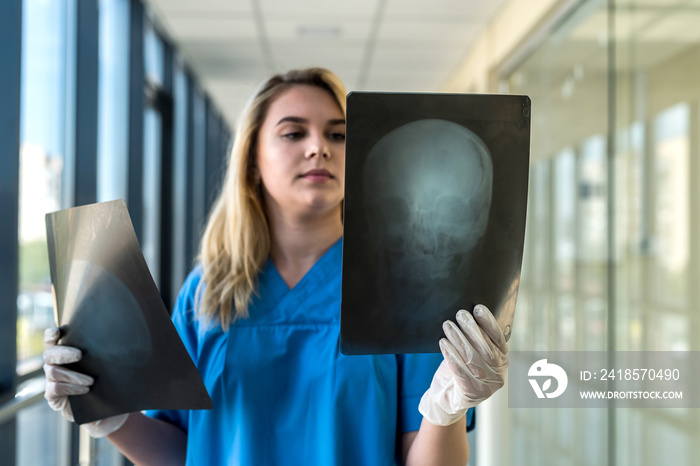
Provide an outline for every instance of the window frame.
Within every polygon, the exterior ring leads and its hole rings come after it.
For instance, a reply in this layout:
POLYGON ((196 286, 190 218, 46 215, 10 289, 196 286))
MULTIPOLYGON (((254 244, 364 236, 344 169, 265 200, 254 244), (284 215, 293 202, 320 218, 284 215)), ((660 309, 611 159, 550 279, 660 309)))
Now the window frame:
MULTIPOLYGON (((19 252, 18 237, 19 206, 20 100, 21 68, 22 14, 22 0, 6 0, 0 3, 0 27, 3 31, 4 40, 0 42, 0 59, 6 72, 0 73, 0 100, 3 104, 0 108, 0 137, 4 142, 0 148, 0 158, 3 168, 0 172, 0 193, 4 202, 0 203, 0 214, 6 223, 4 228, 0 229, 0 260, 3 265, 0 278, 0 404, 14 398, 17 384, 17 345, 16 336, 19 252)), ((14 464, 16 460, 16 424, 13 419, 0 425, 0 456, 14 464)))

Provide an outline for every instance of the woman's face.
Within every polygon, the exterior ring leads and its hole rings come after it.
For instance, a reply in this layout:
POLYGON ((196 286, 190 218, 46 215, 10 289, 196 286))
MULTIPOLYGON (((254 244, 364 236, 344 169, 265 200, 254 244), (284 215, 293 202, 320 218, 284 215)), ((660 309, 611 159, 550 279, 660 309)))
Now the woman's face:
POLYGON ((345 119, 342 111, 332 95, 326 90, 308 85, 295 85, 282 93, 271 103, 259 134, 257 148, 257 166, 262 183, 265 201, 269 212, 306 216, 320 215, 338 208, 344 194, 345 144, 345 119))

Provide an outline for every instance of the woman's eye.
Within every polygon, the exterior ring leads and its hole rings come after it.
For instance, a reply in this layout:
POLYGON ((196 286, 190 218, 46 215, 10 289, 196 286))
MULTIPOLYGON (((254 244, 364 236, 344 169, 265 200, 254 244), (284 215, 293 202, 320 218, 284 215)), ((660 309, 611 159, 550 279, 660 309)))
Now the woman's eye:
POLYGON ((340 141, 344 141, 345 139, 345 134, 343 133, 330 133, 329 138, 333 140, 340 141))
POLYGON ((297 140, 302 138, 303 137, 303 133, 299 131, 294 131, 292 132, 288 132, 283 134, 283 137, 287 139, 293 140, 297 140))

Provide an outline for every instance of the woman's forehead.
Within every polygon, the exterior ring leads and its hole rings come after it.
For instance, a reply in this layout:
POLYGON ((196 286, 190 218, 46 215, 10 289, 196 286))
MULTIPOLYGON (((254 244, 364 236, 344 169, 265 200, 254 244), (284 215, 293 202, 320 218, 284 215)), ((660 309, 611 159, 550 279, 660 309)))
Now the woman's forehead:
POLYGON ((303 84, 295 84, 281 92, 271 103, 267 113, 267 119, 283 118, 287 116, 308 117, 327 117, 327 119, 336 119, 344 117, 342 110, 332 94, 328 91, 322 88, 315 86, 303 84))

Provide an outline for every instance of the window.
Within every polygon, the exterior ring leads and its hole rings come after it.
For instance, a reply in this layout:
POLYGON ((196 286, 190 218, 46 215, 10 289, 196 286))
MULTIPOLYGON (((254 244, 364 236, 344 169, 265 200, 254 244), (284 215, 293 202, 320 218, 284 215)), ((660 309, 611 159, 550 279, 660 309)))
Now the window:
POLYGON ((71 47, 73 43, 75 13, 71 6, 72 2, 48 2, 37 0, 24 0, 23 6, 20 132, 19 259, 19 280, 17 336, 18 372, 24 373, 37 367, 35 361, 43 351, 43 332, 46 327, 53 325, 53 303, 46 245, 44 214, 66 207, 66 182, 72 157, 69 134, 71 118, 72 75, 73 71, 71 47))
POLYGON ((99 103, 97 181, 97 202, 127 198, 128 143, 129 91, 129 26, 130 2, 126 0, 99 0, 99 103))
POLYGON ((655 258, 654 277, 654 300, 660 304, 681 307, 687 304, 688 282, 690 210, 689 179, 689 104, 679 104, 658 114, 654 119, 654 189, 655 193, 653 235, 653 250, 655 258))
POLYGON ((144 68, 146 79, 147 98, 143 118, 143 141, 142 216, 143 225, 141 244, 144 256, 156 284, 162 289, 161 274, 161 226, 163 213, 161 208, 164 177, 169 176, 163 172, 163 156, 164 120, 172 118, 163 100, 172 98, 165 96, 164 87, 165 78, 164 67, 164 44, 149 20, 144 21, 144 68))
MULTIPOLYGON (((1 405, 11 417, 0 425, 0 452, 6 464, 78 464, 78 429, 49 408, 40 396, 43 385, 41 370, 44 328, 54 325, 53 303, 45 233, 45 213, 81 204, 126 197, 146 257, 166 301, 182 283, 205 218, 206 194, 218 188, 217 180, 207 176, 219 168, 207 160, 220 160, 222 142, 228 131, 214 107, 182 62, 173 68, 173 49, 159 36, 139 0, 5 0, 0 3, 0 16, 8 26, 0 50, 8 72, 0 79, 3 102, 0 112, 3 121, 19 121, 19 131, 1 125, 0 130, 10 149, 0 152, 8 169, 2 185, 9 194, 4 212, 12 228, 3 236, 2 253, 8 259, 1 315, 5 337, 0 380, 2 402, 22 403, 18 413, 8 404, 1 405), (173 138, 174 107, 177 111, 177 138, 173 138), (170 263, 170 255, 178 257, 178 263, 170 263)), ((86 448, 97 465, 124 464, 124 460, 106 439, 84 443, 81 435, 81 451, 86 448)))

